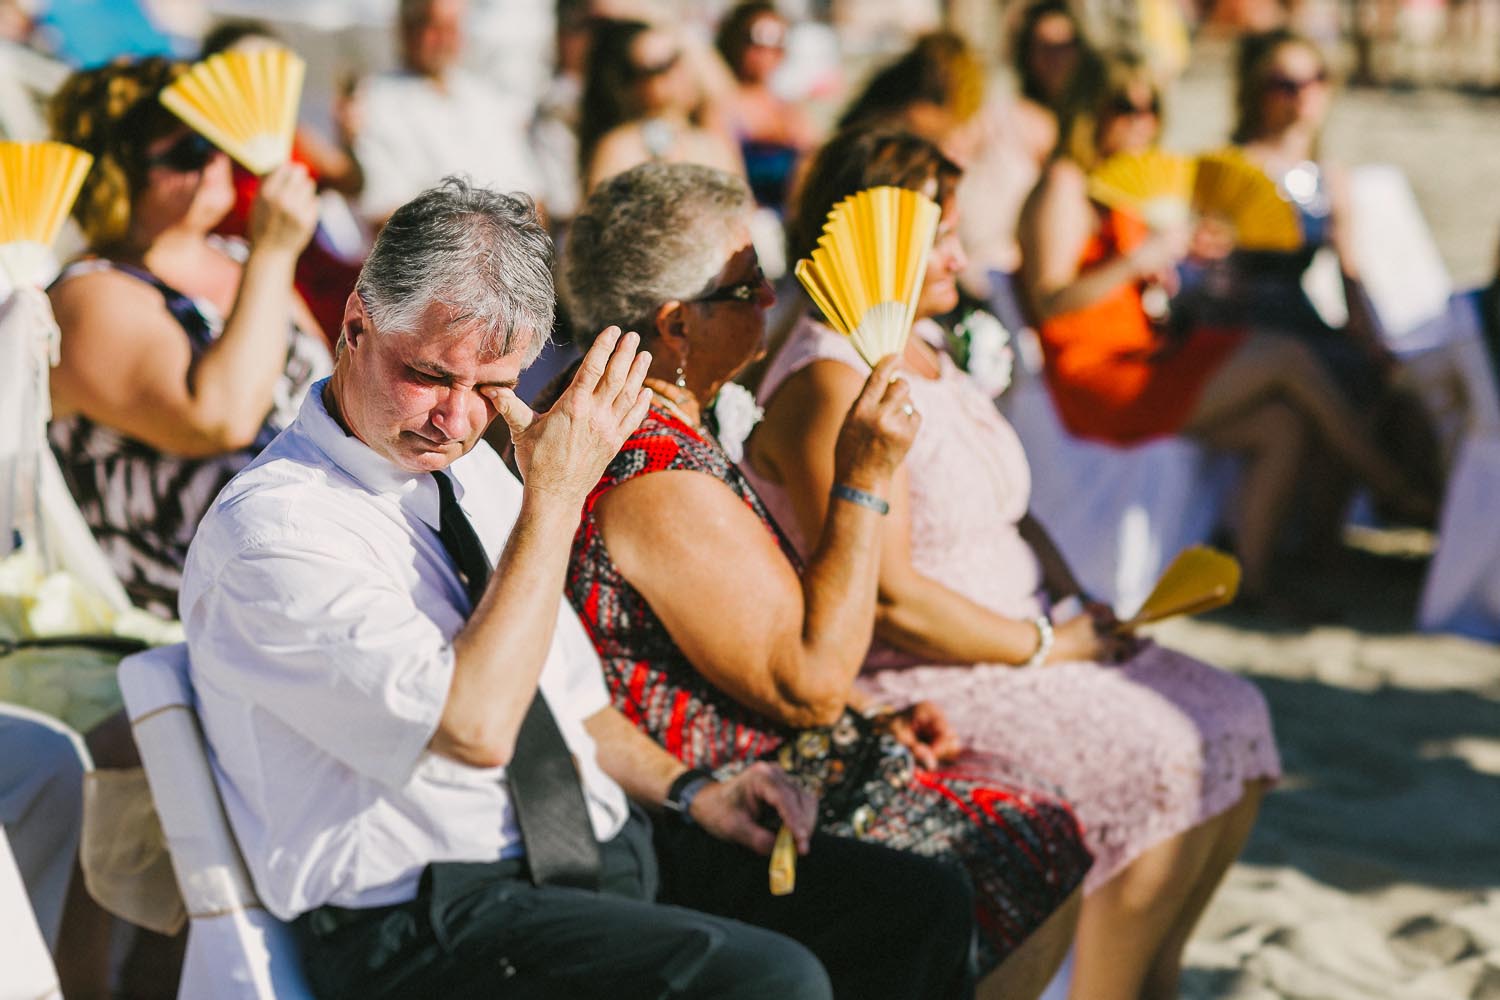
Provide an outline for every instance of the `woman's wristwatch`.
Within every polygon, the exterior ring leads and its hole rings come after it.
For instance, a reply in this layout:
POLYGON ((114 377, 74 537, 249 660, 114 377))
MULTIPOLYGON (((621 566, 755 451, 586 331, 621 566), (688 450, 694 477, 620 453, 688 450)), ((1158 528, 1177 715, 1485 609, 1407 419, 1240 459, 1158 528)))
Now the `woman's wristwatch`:
POLYGON ((1043 665, 1047 660, 1053 648, 1055 637, 1055 633, 1051 619, 1046 615, 1040 615, 1032 621, 1038 631, 1038 647, 1027 661, 1021 665, 1024 669, 1043 665))
POLYGON ((693 800, 708 785, 717 781, 710 770, 702 768, 693 768, 683 772, 671 783, 663 802, 663 808, 667 811, 675 814, 687 825, 696 825, 690 811, 693 800))

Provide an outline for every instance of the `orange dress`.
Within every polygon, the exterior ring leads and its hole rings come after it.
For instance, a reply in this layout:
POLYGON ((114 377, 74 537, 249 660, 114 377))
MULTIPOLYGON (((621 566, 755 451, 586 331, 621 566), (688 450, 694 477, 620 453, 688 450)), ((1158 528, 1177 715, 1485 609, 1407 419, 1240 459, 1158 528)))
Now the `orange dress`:
MULTIPOLYGON (((1153 328, 1142 305, 1140 286, 1127 282, 1091 306, 1053 317, 1041 324, 1039 334, 1045 357, 1047 382, 1063 423, 1074 435, 1123 445, 1178 433, 1191 415, 1205 383, 1244 339, 1244 332, 1195 328, 1182 340, 1170 341, 1153 328)), ((1147 237, 1147 227, 1133 217, 1111 209, 1101 209, 1101 226, 1085 247, 1079 270, 1085 271, 1131 251, 1147 237)))

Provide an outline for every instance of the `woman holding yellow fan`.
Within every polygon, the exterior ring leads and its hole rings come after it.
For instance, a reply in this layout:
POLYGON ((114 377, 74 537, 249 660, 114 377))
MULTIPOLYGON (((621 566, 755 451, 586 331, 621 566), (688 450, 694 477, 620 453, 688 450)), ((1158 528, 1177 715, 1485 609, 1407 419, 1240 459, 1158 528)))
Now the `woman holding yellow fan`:
POLYGON ((210 235, 235 200, 228 156, 162 106, 159 95, 186 70, 183 65, 153 58, 76 73, 65 82, 51 106, 54 135, 96 157, 73 212, 89 242, 89 255, 67 266, 49 291, 62 335, 61 361, 52 373, 52 441, 70 489, 135 604, 174 618, 181 563, 201 515, 221 487, 293 416, 306 388, 330 367, 316 324, 292 288, 293 268, 317 220, 314 187, 302 168, 288 165, 269 172, 251 219, 248 245, 210 235))
MULTIPOLYGON (((1108 609, 1088 603, 1066 611, 1058 601, 1083 597, 1067 566, 1028 508, 1031 474, 1019 440, 986 395, 923 337, 931 317, 952 309, 964 255, 953 234, 959 216, 951 192, 959 171, 928 142, 902 133, 854 130, 835 137, 813 163, 791 226, 792 255, 807 256, 834 204, 874 183, 896 183, 937 199, 943 213, 916 299, 916 334, 896 341, 895 354, 922 422, 906 460, 883 493, 876 634, 859 683, 866 697, 898 707, 929 700, 945 713, 952 729, 935 714, 916 735, 961 773, 1036 776, 1060 788, 1079 814, 1095 863, 1084 885, 1072 994, 1080 1000, 1133 1000, 1174 996, 1182 949, 1197 918, 1251 829, 1264 783, 1280 774, 1265 703, 1252 685, 1187 657, 1122 635, 1108 609)), ((766 418, 747 442, 746 471, 780 525, 805 555, 830 524, 840 504, 831 499, 835 433, 869 370, 850 338, 808 315, 774 358, 759 392, 766 418)))
POLYGON ((1091 189, 1088 169, 1116 155, 1151 151, 1160 133, 1161 96, 1146 66, 1137 59, 1117 56, 1109 61, 1102 86, 1077 98, 1057 154, 1022 214, 1023 278, 1046 357, 1046 378, 1061 419, 1076 435, 1122 445, 1180 433, 1211 447, 1244 457, 1235 548, 1244 569, 1243 591, 1250 600, 1276 602, 1270 568, 1279 530, 1298 488, 1306 446, 1316 440, 1373 489, 1403 509, 1430 516, 1431 504, 1376 447, 1363 422, 1313 352, 1302 343, 1259 330, 1209 328, 1179 323, 1169 332, 1150 300, 1172 288, 1191 239, 1186 209, 1176 218, 1157 219, 1154 230, 1139 214, 1106 204, 1091 189))

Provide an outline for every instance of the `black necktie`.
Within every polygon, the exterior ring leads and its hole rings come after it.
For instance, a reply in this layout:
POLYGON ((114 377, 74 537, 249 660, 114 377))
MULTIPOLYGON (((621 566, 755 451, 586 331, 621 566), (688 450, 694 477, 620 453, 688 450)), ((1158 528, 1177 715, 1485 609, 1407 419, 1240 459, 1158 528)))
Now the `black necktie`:
MULTIPOLYGON (((601 855, 590 822, 577 767, 539 688, 522 722, 506 774, 534 883, 597 889, 601 855)), ((440 539, 458 569, 473 606, 477 607, 490 573, 490 564, 477 534, 455 498, 451 479, 443 472, 433 472, 440 495, 440 539)))

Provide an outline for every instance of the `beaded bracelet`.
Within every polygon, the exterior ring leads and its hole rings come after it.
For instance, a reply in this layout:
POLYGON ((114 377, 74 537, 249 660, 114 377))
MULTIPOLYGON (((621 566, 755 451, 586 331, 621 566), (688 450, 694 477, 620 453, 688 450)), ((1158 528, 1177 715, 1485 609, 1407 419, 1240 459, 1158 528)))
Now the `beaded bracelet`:
POLYGON ((890 507, 888 502, 875 494, 840 483, 836 483, 832 488, 831 493, 832 498, 841 499, 868 508, 881 515, 888 514, 890 507))
POLYGON ((1054 645, 1055 634, 1052 622, 1045 614, 1034 619, 1033 623, 1037 630, 1039 639, 1037 648, 1030 658, 1021 667, 1030 668, 1039 666, 1045 663, 1054 645))

